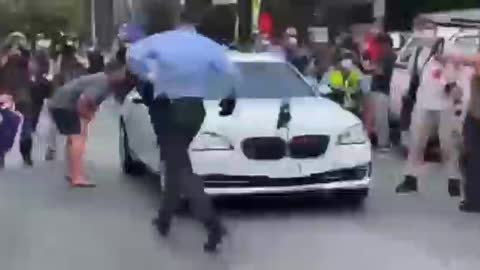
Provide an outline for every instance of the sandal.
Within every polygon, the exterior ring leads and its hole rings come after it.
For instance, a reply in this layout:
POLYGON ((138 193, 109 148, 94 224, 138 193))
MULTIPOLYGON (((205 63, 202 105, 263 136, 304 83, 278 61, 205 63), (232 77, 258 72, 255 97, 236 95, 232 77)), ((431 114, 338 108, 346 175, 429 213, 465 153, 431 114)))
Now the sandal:
POLYGON ((72 183, 70 184, 72 188, 95 188, 96 186, 96 184, 92 183, 72 183))

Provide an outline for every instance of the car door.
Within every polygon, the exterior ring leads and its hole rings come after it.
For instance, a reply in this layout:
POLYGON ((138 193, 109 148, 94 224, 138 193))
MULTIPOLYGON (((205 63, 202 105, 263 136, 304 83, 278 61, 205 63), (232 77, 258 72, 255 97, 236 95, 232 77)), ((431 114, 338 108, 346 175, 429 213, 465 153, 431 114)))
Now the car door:
POLYGON ((125 102, 126 104, 124 113, 126 130, 128 135, 129 145, 131 149, 137 157, 141 161, 154 170, 157 170, 159 165, 159 148, 149 115, 148 108, 137 91, 132 91, 127 97, 125 102))

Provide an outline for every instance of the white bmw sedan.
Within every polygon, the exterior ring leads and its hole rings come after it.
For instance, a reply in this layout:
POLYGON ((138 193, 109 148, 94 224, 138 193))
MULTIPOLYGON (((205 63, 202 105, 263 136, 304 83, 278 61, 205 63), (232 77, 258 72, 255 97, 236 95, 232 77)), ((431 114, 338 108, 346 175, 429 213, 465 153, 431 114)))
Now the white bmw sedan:
MULTIPOLYGON (((282 59, 270 54, 235 53, 230 54, 231 60, 237 65, 241 78, 233 87, 230 80, 217 76, 210 80, 210 91, 204 103, 207 114, 201 130, 190 146, 190 155, 195 173, 201 176, 204 180, 206 192, 214 196, 287 194, 316 192, 327 193, 340 191, 362 201, 368 194, 371 177, 371 146, 360 120, 352 114, 328 99, 317 96, 315 91, 294 68, 282 59), (232 115, 221 117, 219 104, 227 88, 231 89, 235 88, 236 102, 232 115)), ((120 154, 124 173, 133 173, 139 168, 144 168, 162 175, 162 168, 159 155, 159 151, 147 108, 143 103, 139 94, 135 90, 125 99, 120 120, 120 154)))

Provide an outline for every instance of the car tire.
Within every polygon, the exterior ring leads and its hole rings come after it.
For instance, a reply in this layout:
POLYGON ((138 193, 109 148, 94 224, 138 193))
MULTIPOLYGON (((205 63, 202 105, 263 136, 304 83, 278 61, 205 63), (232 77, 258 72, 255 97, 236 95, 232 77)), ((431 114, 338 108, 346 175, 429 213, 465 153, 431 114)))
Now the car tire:
POLYGON ((144 164, 140 162, 135 160, 132 155, 128 140, 128 136, 123 119, 120 119, 119 126, 119 149, 121 166, 123 173, 128 175, 135 176, 139 176, 144 174, 146 170, 144 164))

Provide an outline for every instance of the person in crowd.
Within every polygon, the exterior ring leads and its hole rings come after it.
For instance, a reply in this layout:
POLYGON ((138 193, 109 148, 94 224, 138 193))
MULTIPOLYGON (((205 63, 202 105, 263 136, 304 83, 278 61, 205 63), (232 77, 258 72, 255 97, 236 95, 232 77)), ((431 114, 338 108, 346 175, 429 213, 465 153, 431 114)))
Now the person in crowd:
POLYGON ((362 99, 361 82, 363 76, 358 67, 354 63, 353 57, 351 53, 345 53, 337 63, 326 74, 323 79, 323 84, 328 84, 333 92, 329 95, 332 99, 346 109, 358 116, 361 112, 362 99))
MULTIPOLYGON (((59 44, 60 50, 53 68, 53 80, 54 88, 57 89, 69 82, 84 75, 88 74, 86 62, 85 64, 77 54, 77 45, 75 42, 74 37, 64 36, 63 43, 59 44)), ((49 161, 56 159, 57 147, 57 138, 58 132, 55 126, 53 124, 48 132, 47 145, 47 151, 45 155, 46 160, 49 161)))
POLYGON ((54 80, 56 86, 60 86, 74 79, 87 74, 87 66, 85 62, 77 55, 77 46, 72 38, 66 37, 65 42, 61 46, 60 55, 58 56, 56 64, 54 68, 54 80))
POLYGON ((94 74, 99 72, 103 72, 105 67, 105 61, 104 56, 103 56, 101 51, 97 48, 91 48, 87 53, 88 66, 87 71, 88 74, 94 74))
POLYGON ((382 34, 378 29, 372 29, 370 32, 366 33, 364 43, 365 41, 364 52, 364 58, 374 63, 380 61, 383 56, 383 51, 381 42, 378 38, 378 36, 382 34))
MULTIPOLYGON (((440 143, 442 150, 442 159, 445 165, 449 179, 448 184, 448 191, 451 196, 461 196, 461 176, 459 168, 459 152, 455 142, 456 122, 460 121, 459 117, 455 111, 455 103, 452 99, 452 95, 459 96, 457 93, 451 93, 447 85, 455 82, 456 76, 454 67, 445 62, 443 56, 444 40, 439 38, 432 49, 424 48, 420 53, 417 63, 417 68, 420 78, 420 83, 417 91, 410 130, 410 141, 408 157, 405 172, 405 178, 396 188, 396 193, 405 193, 416 192, 418 188, 418 180, 419 172, 424 160, 424 155, 427 144, 432 134, 438 133, 440 139, 440 143)), ((414 62, 410 62, 410 69, 413 69, 414 62)))
POLYGON ((6 155, 12 148, 14 144, 17 133, 22 120, 22 116, 19 112, 15 111, 15 105, 12 96, 3 93, 2 89, 0 89, 0 170, 4 168, 5 164, 5 159, 6 155))
POLYGON ((136 81, 125 70, 124 66, 117 63, 109 65, 104 72, 81 76, 65 84, 56 90, 49 102, 49 107, 53 121, 61 134, 67 136, 66 152, 67 162, 67 178, 73 187, 93 187, 95 186, 85 174, 84 161, 88 131, 88 127, 100 105, 111 94, 117 92, 124 92, 131 89, 136 81))
MULTIPOLYGON (((210 200, 204 191, 203 180, 194 174, 188 151, 190 144, 199 131, 205 117, 205 111, 203 105, 203 99, 206 92, 205 81, 210 72, 222 72, 233 69, 233 64, 228 60, 225 47, 202 35, 188 29, 185 24, 191 24, 188 20, 175 29, 162 33, 157 29, 148 31, 158 33, 137 42, 130 48, 127 60, 128 68, 141 79, 154 82, 154 91, 153 114, 160 114, 151 118, 156 122, 163 119, 159 140, 163 138, 166 140, 165 147, 161 151, 160 156, 165 159, 166 170, 165 187, 162 204, 154 224, 161 235, 165 237, 169 234, 173 216, 178 207, 181 195, 184 194, 189 201, 194 213, 204 225, 208 233, 208 239, 204 246, 205 252, 212 252, 216 251, 226 232, 224 227, 217 216, 210 200), (167 61, 175 66, 175 70, 161 71, 152 69, 151 60, 153 55, 156 62, 167 61), (171 46, 177 47, 176 56, 172 56, 171 46), (199 47, 203 48, 201 58, 197 51, 199 47), (169 104, 165 105, 165 98, 169 98, 169 104), (196 65, 191 67, 192 60, 196 65), (175 72, 181 72, 182 76, 175 72)), ((151 20, 156 16, 150 16, 151 20)))
POLYGON ((32 99, 30 91, 30 76, 29 72, 30 52, 27 47, 28 42, 26 38, 22 33, 14 32, 7 37, 2 48, 2 59, 0 65, 0 87, 7 90, 13 98, 16 105, 17 110, 23 115, 24 119, 21 130, 20 145, 20 151, 25 166, 32 166, 33 162, 31 154, 33 141, 32 137, 33 129, 33 108, 32 99))
POLYGON ((464 194, 463 199, 460 204, 459 209, 466 212, 475 212, 480 213, 480 61, 475 64, 475 74, 472 79, 470 101, 466 118, 464 124, 463 134, 462 161, 462 165, 464 180, 464 184, 463 188, 464 194))
POLYGON ((44 103, 46 99, 50 98, 53 92, 53 84, 49 75, 50 69, 50 59, 49 55, 48 50, 37 46, 36 50, 33 54, 32 62, 30 62, 31 84, 30 88, 33 105, 33 131, 36 131, 40 116, 44 103))
POLYGON ((297 30, 293 27, 288 27, 285 32, 284 37, 284 49, 286 60, 292 64, 293 66, 297 68, 300 73, 304 74, 310 64, 310 60, 309 56, 304 49, 300 48, 298 41, 298 35, 297 30))
POLYGON ((385 152, 390 150, 390 124, 389 119, 390 97, 390 85, 396 58, 393 48, 393 43, 390 37, 386 34, 382 33, 377 36, 377 41, 381 46, 382 56, 378 61, 374 63, 373 77, 372 80, 371 93, 369 94, 370 104, 372 104, 374 113, 368 115, 374 118, 373 122, 375 127, 375 131, 377 136, 377 145, 381 152, 385 152))
POLYGON ((474 67, 474 73, 471 79, 470 98, 467 110, 462 133, 463 137, 463 142, 461 146, 461 169, 464 177, 463 192, 463 197, 459 207, 460 211, 480 213, 480 126, 480 55, 468 56, 463 56, 451 55, 445 57, 449 60, 464 65, 474 67))
POLYGON ((118 48, 116 50, 114 60, 125 65, 126 61, 126 57, 127 51, 131 44, 141 39, 145 38, 146 34, 144 29, 140 25, 133 23, 125 23, 120 26, 118 30, 117 37, 117 44, 118 48))

